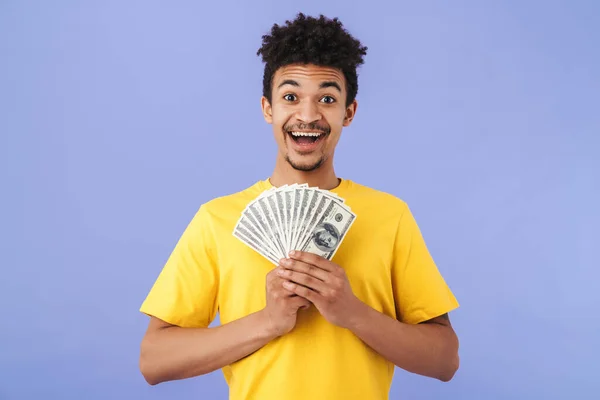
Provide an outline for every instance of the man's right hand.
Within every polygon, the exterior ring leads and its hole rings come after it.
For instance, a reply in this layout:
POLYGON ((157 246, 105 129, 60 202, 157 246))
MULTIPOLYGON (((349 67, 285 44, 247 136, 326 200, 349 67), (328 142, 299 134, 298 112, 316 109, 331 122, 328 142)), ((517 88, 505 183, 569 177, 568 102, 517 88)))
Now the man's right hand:
POLYGON ((297 317, 297 313, 300 308, 308 308, 311 304, 308 300, 296 295, 282 286, 284 279, 277 275, 277 270, 281 268, 279 266, 268 273, 266 277, 266 305, 262 311, 271 331, 279 337, 291 331, 295 326, 297 317))
POLYGON ((283 287, 284 278, 277 276, 277 268, 268 273, 266 279, 266 305, 263 309, 236 320, 215 327, 197 328, 185 328, 173 325, 156 317, 152 317, 142 343, 140 358, 140 368, 146 380, 151 384, 203 375, 231 364, 253 353, 274 339, 291 331, 295 326, 298 309, 310 306, 309 301, 291 292, 283 287))

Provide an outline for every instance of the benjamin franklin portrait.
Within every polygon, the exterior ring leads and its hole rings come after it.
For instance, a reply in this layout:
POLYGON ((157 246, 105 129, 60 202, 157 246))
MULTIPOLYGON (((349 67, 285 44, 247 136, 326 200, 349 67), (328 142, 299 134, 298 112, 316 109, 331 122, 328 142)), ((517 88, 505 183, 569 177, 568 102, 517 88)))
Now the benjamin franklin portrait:
POLYGON ((340 236, 338 231, 334 225, 327 223, 317 225, 313 238, 314 243, 320 250, 325 251, 332 251, 337 245, 340 236))

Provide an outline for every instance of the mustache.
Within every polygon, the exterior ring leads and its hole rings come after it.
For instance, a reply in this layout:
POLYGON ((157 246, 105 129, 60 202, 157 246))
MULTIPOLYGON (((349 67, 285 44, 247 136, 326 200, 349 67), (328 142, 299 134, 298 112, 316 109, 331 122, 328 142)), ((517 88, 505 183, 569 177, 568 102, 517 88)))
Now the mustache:
POLYGON ((323 125, 316 123, 310 123, 306 124, 302 123, 285 125, 283 129, 287 132, 305 130, 320 132, 324 134, 330 134, 330 129, 327 125, 323 125))

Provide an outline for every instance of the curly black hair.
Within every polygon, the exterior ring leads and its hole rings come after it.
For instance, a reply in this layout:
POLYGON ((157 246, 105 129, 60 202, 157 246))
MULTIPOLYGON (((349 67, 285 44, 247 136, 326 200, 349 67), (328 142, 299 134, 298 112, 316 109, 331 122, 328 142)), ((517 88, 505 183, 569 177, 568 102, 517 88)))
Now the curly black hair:
POLYGON ((285 26, 273 25, 269 35, 262 35, 262 47, 257 51, 257 55, 262 55, 262 59, 265 64, 263 79, 263 94, 271 103, 272 83, 273 74, 281 67, 291 64, 310 64, 335 68, 341 70, 345 77, 347 93, 346 106, 350 105, 354 100, 358 91, 357 67, 363 64, 368 47, 364 46, 347 32, 338 18, 330 19, 322 15, 317 18, 298 13, 296 19, 292 21, 286 20, 285 26))

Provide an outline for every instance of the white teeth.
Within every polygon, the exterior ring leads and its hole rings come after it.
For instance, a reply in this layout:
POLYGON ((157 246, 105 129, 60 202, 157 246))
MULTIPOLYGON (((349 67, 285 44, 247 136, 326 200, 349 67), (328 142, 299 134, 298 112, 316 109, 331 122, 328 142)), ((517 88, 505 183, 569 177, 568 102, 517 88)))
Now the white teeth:
POLYGON ((297 137, 301 136, 305 136, 316 137, 320 136, 322 134, 319 132, 291 132, 292 135, 297 137))

